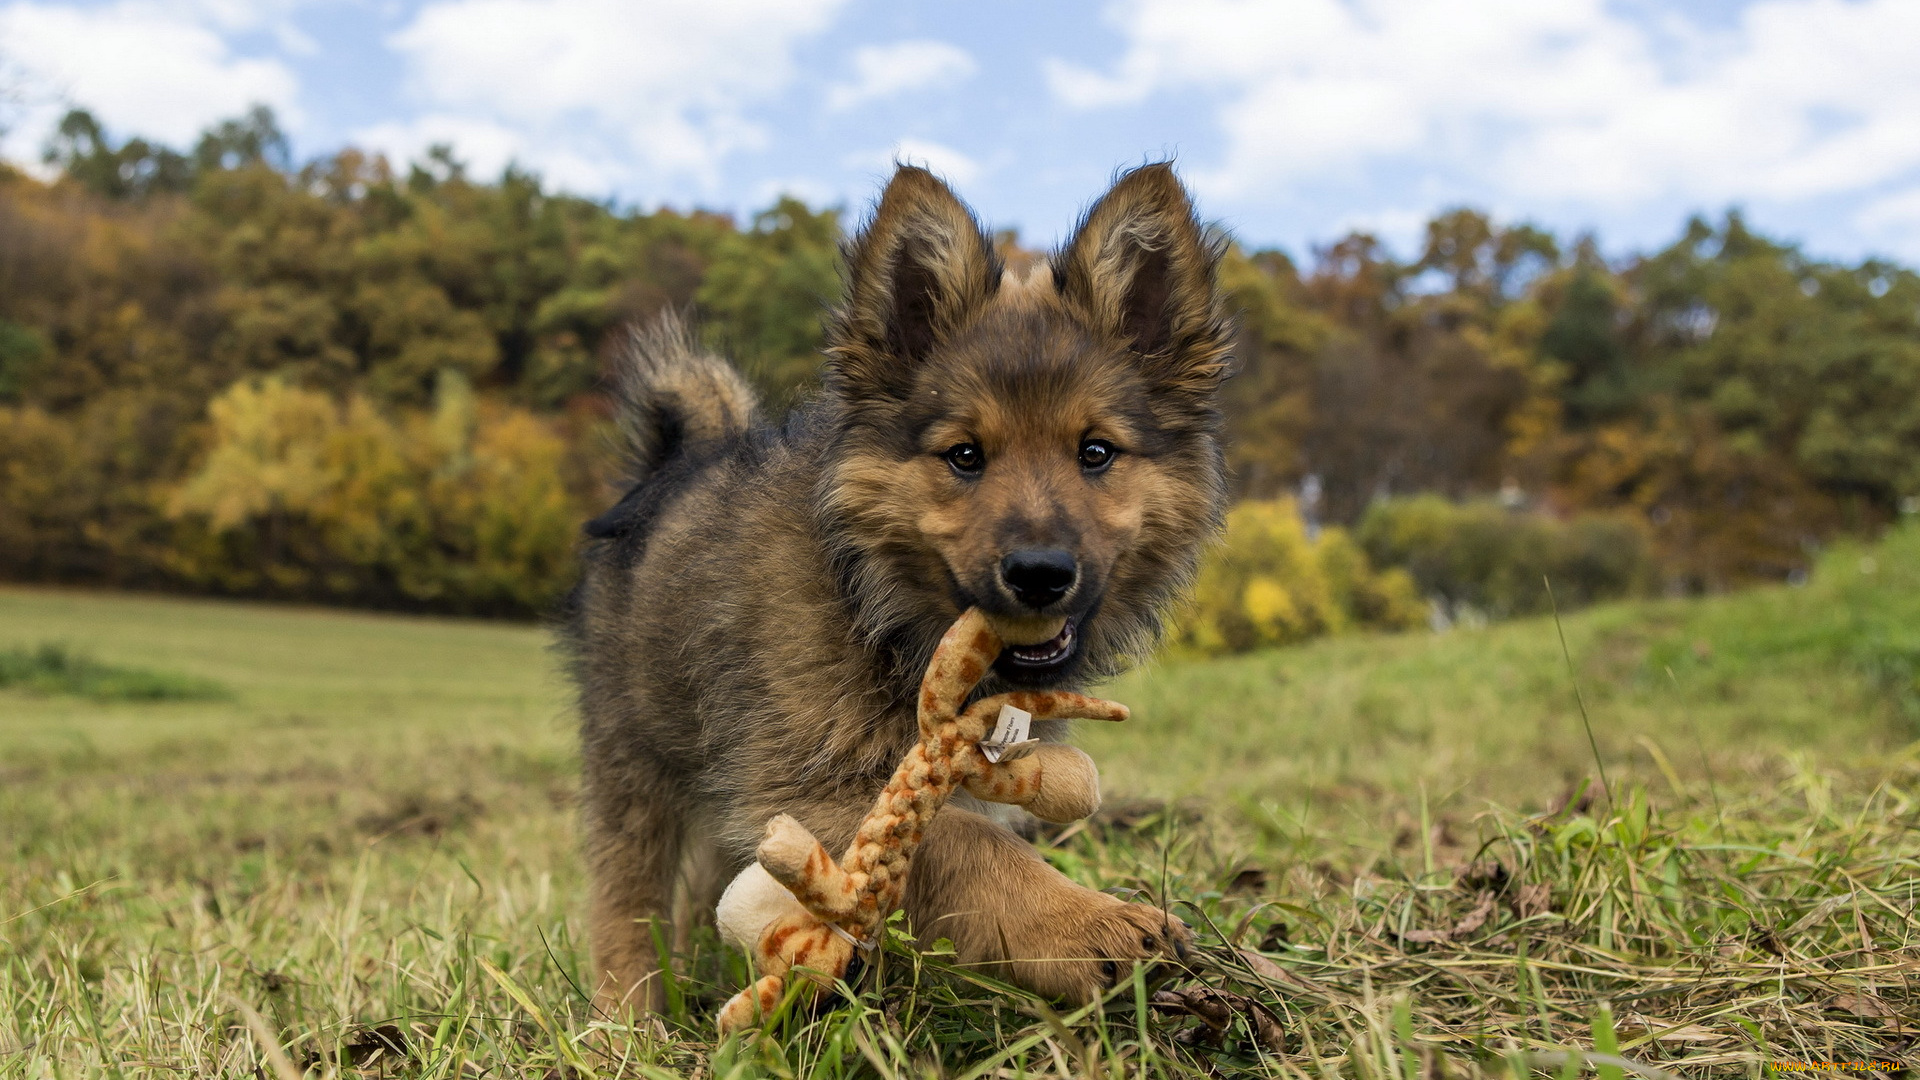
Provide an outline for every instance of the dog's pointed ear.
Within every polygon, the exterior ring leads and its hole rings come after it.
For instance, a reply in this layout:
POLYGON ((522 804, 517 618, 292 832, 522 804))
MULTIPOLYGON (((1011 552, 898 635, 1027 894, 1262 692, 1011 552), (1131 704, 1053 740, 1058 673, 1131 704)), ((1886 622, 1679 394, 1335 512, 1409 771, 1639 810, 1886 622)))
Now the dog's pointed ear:
POLYGON ((923 168, 902 165, 889 183, 868 225, 846 245, 847 300, 833 321, 828 340, 829 384, 849 397, 900 396, 911 383, 912 370, 941 341, 990 298, 1000 285, 1001 265, 979 222, 944 183, 923 168))
POLYGON ((1209 237, 1196 218, 1190 198, 1168 164, 1152 164, 1127 172, 1087 213, 1071 239, 1052 261, 1056 291, 1095 326, 1117 338, 1138 355, 1149 375, 1170 388, 1203 391, 1214 387, 1226 375, 1231 336, 1216 287, 1216 268, 1222 253, 1221 243, 1209 237))

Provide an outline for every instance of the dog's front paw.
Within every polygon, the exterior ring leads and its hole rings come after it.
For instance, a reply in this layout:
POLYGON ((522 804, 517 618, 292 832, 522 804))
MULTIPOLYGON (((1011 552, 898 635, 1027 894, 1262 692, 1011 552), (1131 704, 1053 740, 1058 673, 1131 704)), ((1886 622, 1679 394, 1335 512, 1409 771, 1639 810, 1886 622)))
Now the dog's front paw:
POLYGON ((1082 1004, 1131 979, 1136 965, 1146 965, 1149 983, 1164 979, 1182 967, 1192 951, 1193 933, 1183 922, 1157 907, 1120 901, 1106 894, 1085 890, 1076 909, 1050 926, 1031 926, 1023 943, 1013 943, 1012 980, 1041 995, 1082 1004))

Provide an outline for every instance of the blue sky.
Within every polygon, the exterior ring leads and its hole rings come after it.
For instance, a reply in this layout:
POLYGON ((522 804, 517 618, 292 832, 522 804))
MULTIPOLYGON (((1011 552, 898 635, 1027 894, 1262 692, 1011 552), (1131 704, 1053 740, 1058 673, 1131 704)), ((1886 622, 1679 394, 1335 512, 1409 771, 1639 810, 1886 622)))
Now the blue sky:
POLYGON ((1672 239, 1689 213, 1741 206, 1758 225, 1829 257, 1920 259, 1920 7, 1912 0, 1713 0, 1679 5, 1642 0, 1068 0, 950 4, 830 0, 0 0, 0 83, 11 95, 0 153, 32 163, 52 121, 68 102, 92 107, 112 129, 186 145, 202 126, 261 100, 277 108, 302 158, 354 143, 405 161, 446 140, 482 174, 516 160, 563 188, 624 203, 752 211, 784 192, 863 209, 896 156, 932 165, 988 219, 1042 245, 1056 240, 1119 166, 1175 155, 1206 212, 1254 246, 1279 245, 1299 255, 1353 227, 1372 229, 1408 254, 1428 213, 1464 203, 1571 232, 1596 229, 1610 253, 1647 249, 1672 239))

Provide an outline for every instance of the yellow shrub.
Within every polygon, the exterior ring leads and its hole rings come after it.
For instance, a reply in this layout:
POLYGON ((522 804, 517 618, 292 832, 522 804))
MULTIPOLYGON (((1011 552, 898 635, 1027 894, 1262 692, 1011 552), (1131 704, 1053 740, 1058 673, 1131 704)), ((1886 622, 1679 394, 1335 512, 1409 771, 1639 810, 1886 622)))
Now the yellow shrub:
POLYGON ((562 481, 567 444, 550 423, 522 409, 478 400, 462 377, 444 374, 433 412, 406 410, 389 416, 359 396, 340 404, 329 395, 270 380, 237 383, 211 404, 211 446, 200 466, 170 493, 168 509, 178 524, 173 568, 184 577, 227 590, 432 606, 473 611, 525 612, 540 610, 564 588, 572 573, 574 526, 582 516, 562 481))
POLYGON ((1343 529, 1329 528, 1310 540, 1292 499, 1242 502, 1229 513, 1222 544, 1211 551, 1201 567, 1193 600, 1176 624, 1172 642, 1177 649, 1204 654, 1223 654, 1282 645, 1357 628, 1401 629, 1421 624, 1426 612, 1410 577, 1399 569, 1377 572, 1343 529))

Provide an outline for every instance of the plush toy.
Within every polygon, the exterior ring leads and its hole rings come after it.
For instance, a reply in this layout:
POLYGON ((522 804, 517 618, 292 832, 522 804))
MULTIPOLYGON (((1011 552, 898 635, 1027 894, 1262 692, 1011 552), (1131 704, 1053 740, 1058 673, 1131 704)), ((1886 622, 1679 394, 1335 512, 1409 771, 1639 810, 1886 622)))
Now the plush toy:
MULTIPOLYGON (((943 636, 922 681, 917 711, 921 736, 874 803, 842 858, 836 863, 802 824, 784 813, 770 820, 756 858, 728 887, 715 914, 723 937, 752 954, 762 977, 735 996, 719 1011, 718 1026, 722 1036, 754 1025, 781 1000, 785 974, 798 967, 822 989, 846 975, 856 954, 874 949, 884 920, 902 901, 910 860, 934 815, 959 785, 982 800, 1022 806, 1046 821, 1073 821, 1098 808, 1097 773, 1084 753, 1070 746, 1026 740, 1027 718, 1125 720, 1129 712, 1124 705, 1067 692, 1013 692, 984 699, 961 711, 966 698, 1004 647, 1003 637, 1031 637, 1038 629, 1018 624, 995 626, 977 609, 968 609, 943 636)), ((1046 639, 1058 630, 1058 620, 1033 641, 1046 639)))

